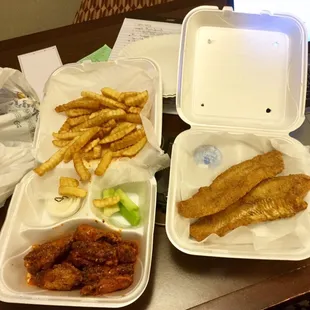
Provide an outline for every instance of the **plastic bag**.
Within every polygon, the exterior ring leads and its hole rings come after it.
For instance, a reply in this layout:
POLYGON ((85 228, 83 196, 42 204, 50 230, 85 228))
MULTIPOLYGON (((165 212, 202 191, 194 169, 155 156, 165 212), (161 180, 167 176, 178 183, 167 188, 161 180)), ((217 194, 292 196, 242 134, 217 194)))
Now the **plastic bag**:
POLYGON ((39 104, 39 100, 35 92, 28 83, 21 72, 13 69, 5 68, 0 68, 0 207, 4 205, 5 200, 12 194, 15 186, 28 171, 33 168, 34 163, 34 159, 31 152, 33 139, 39 112, 38 108, 39 104))

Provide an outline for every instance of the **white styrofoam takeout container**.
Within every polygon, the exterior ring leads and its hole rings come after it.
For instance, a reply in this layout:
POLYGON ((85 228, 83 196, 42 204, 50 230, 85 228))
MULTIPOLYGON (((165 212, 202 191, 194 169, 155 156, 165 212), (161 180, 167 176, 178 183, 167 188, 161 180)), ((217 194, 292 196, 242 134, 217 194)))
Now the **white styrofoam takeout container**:
MULTIPOLYGON (((1 231, 0 240, 0 262, 1 266, 0 277, 0 300, 6 302, 33 304, 56 305, 87 307, 107 307, 116 308, 125 306, 133 302, 141 296, 147 286, 151 268, 157 185, 154 177, 146 181, 128 183, 119 185, 140 208, 141 214, 141 224, 136 227, 126 227, 121 229, 123 239, 137 240, 139 244, 139 253, 137 262, 135 267, 134 282, 129 288, 99 297, 81 297, 78 290, 67 292, 60 292, 44 290, 27 284, 26 279, 27 272, 23 260, 24 256, 31 250, 31 246, 54 239, 74 230, 80 224, 89 224, 99 228, 110 230, 120 230, 109 222, 105 222, 100 218, 97 210, 93 207, 92 200, 101 197, 102 188, 93 180, 88 184, 88 194, 77 213, 66 219, 61 219, 50 216, 44 205, 44 192, 48 190, 48 197, 58 196, 58 185, 60 176, 77 177, 72 165, 60 165, 42 177, 37 176, 34 172, 29 172, 16 187, 10 204, 6 219, 1 231)), ((152 82, 155 94, 150 119, 155 129, 159 144, 161 139, 162 115, 162 91, 160 71, 155 63, 146 59, 134 59, 105 63, 79 64, 69 64, 55 71, 47 82, 45 98, 41 107, 46 103, 45 99, 51 95, 49 86, 52 78, 64 72, 71 72, 81 71, 86 66, 88 70, 93 71, 96 78, 96 67, 101 75, 108 68, 119 73, 118 66, 126 64, 127 68, 138 66, 157 78, 152 82)), ((64 103, 55 101, 51 107, 45 107, 51 111, 41 115, 40 125, 36 133, 35 144, 36 154, 40 154, 44 157, 52 154, 56 149, 50 148, 45 152, 40 152, 40 134, 43 125, 49 127, 51 133, 59 129, 59 125, 63 122, 64 116, 58 115, 53 111, 56 105, 64 103)), ((96 85, 96 79, 91 79, 88 84, 97 92, 104 86, 99 81, 96 85)), ((80 91, 85 89, 85 84, 80 84, 80 91)), ((118 81, 121 82, 122 76, 118 75, 118 81)), ((75 99, 76 97, 67 98, 67 101, 75 99)), ((114 87, 110 83, 106 86, 114 87)))
MULTIPOLYGON (((240 141, 245 133, 268 138, 275 138, 281 143, 300 145, 298 141, 290 137, 288 133, 300 127, 304 120, 307 68, 307 34, 304 24, 294 16, 283 14, 273 14, 266 12, 258 14, 235 13, 232 8, 226 6, 223 10, 210 6, 204 6, 193 9, 185 18, 182 27, 179 60, 177 90, 177 110, 180 117, 192 127, 188 130, 179 134, 174 143, 172 151, 170 178, 167 207, 166 232, 173 245, 183 252, 193 255, 222 257, 264 259, 301 260, 310 256, 310 248, 295 250, 255 251, 251 244, 244 244, 237 247, 224 246, 219 243, 210 245, 199 243, 184 237, 184 226, 178 224, 184 219, 178 214, 177 202, 181 200, 181 188, 184 184, 184 180, 195 183, 195 173, 185 161, 185 152, 190 152, 203 142, 207 143, 212 134, 227 132, 237 136, 240 141)), ((251 156, 242 154, 248 147, 241 146, 236 153, 230 145, 224 145, 225 150, 230 158, 231 166, 258 154, 257 150, 251 149, 251 156)), ((205 168, 205 186, 209 185, 216 176, 205 168)), ((212 145, 217 145, 213 135, 212 145)))

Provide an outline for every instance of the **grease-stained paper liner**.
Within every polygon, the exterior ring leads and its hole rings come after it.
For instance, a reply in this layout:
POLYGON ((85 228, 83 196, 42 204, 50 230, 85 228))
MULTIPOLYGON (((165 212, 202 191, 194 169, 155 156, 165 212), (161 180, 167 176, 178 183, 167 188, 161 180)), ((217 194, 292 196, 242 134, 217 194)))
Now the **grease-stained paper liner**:
MULTIPOLYGON (((186 168, 180 170, 180 181, 181 187, 178 195, 180 199, 177 201, 190 198, 196 192, 199 187, 210 185, 213 179, 221 173, 233 165, 251 158, 257 155, 276 149, 282 152, 285 166, 284 171, 279 175, 285 175, 302 173, 310 175, 310 157, 308 148, 303 146, 283 137, 271 139, 264 137, 259 137, 251 134, 235 135, 225 133, 221 134, 216 134, 200 135, 188 140, 183 150, 182 161, 186 162, 186 168), (196 147, 203 144, 214 145, 220 150, 223 156, 221 164, 217 167, 213 168, 205 168, 197 166, 193 157, 193 152, 196 147)), ((200 243, 211 247, 217 245, 229 245, 231 250, 235 245, 236 249, 241 245, 252 244, 255 250, 273 250, 287 248, 297 248, 309 246, 310 240, 310 210, 308 206, 306 210, 299 213, 291 218, 250 225, 246 227, 240 227, 232 231, 223 237, 212 234, 200 243)), ((175 230, 183 242, 195 244, 199 243, 189 237, 189 225, 196 220, 184 218, 177 213, 175 220, 175 230)), ((304 199, 309 204, 310 202, 310 193, 304 199)))
MULTIPOLYGON (((109 180, 109 186, 113 186, 128 182, 134 182, 147 180, 154 175, 156 171, 163 169, 169 166, 169 156, 163 153, 160 148, 162 121, 162 96, 161 77, 157 65, 149 60, 141 59, 134 59, 130 60, 119 60, 115 62, 72 64, 63 67, 54 73, 49 80, 46 86, 46 94, 43 102, 41 106, 40 123, 35 146, 35 155, 39 162, 45 162, 57 149, 52 143, 52 132, 57 132, 67 116, 55 112, 55 106, 62 104, 79 97, 82 90, 93 91, 99 93, 102 87, 111 87, 119 91, 139 91, 148 90, 149 94, 149 99, 141 112, 141 116, 148 142, 140 153, 132 159, 126 158, 115 161, 111 164, 103 177, 98 177, 92 176, 92 182, 95 181, 100 184, 109 180)), ((69 167, 73 168, 72 162, 66 164, 62 162, 55 169, 65 169, 69 167)), ((93 165, 93 169, 97 166, 93 165)))

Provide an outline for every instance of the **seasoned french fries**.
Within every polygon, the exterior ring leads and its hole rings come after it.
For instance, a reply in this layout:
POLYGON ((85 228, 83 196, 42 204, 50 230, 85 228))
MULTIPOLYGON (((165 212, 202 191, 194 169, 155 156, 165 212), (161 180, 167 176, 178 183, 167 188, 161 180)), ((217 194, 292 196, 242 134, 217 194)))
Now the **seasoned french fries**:
POLYGON ((109 150, 107 150, 103 155, 100 162, 97 167, 95 171, 95 174, 98 176, 102 176, 105 172, 110 164, 112 160, 113 156, 112 157, 112 152, 109 150))
POLYGON ((101 199, 94 199, 93 201, 93 205, 98 208, 101 208, 110 207, 116 204, 120 201, 120 197, 118 196, 112 196, 114 197, 109 197, 101 199))
POLYGON ((72 127, 76 126, 88 120, 88 115, 84 115, 80 116, 72 118, 68 118, 67 120, 69 125, 72 127))
POLYGON ((112 156, 113 158, 122 157, 123 153, 126 149, 120 149, 122 150, 114 151, 112 152, 112 156))
POLYGON ((59 113, 68 110, 72 109, 76 109, 80 108, 85 109, 96 110, 100 109, 101 105, 99 101, 87 98, 80 98, 75 100, 74 100, 62 105, 57 106, 55 109, 55 111, 59 113))
POLYGON ((114 120, 116 119, 110 119, 108 122, 103 125, 104 128, 111 127, 111 128, 115 128, 117 125, 116 121, 114 120))
POLYGON ((71 127, 68 121, 68 118, 63 124, 59 130, 58 133, 67 132, 69 131, 71 127))
POLYGON ((124 118, 126 114, 127 113, 123 110, 119 109, 115 110, 110 110, 109 112, 105 112, 105 111, 99 113, 99 115, 91 119, 89 119, 85 122, 73 128, 72 131, 79 131, 84 128, 90 128, 95 126, 99 126, 103 124, 105 122, 111 119, 115 119, 124 118))
POLYGON ((76 140, 77 138, 73 139, 75 140, 70 141, 70 142, 67 146, 60 149, 55 153, 46 161, 34 169, 35 174, 36 173, 40 176, 42 176, 47 172, 53 169, 54 168, 62 161, 67 150, 76 140))
POLYGON ((149 96, 148 95, 148 91, 146 90, 142 92, 141 92, 134 96, 131 96, 127 98, 125 98, 124 102, 127 106, 131 107, 132 106, 144 106, 144 105, 147 101, 149 96))
POLYGON ((90 115, 92 112, 92 110, 88 109, 69 109, 71 110, 66 110, 65 112, 68 117, 76 117, 84 115, 90 115))
POLYGON ((76 187, 59 187, 58 191, 59 195, 64 196, 70 196, 82 198, 86 197, 87 193, 87 191, 83 189, 76 187))
POLYGON ((101 104, 106 107, 113 109, 122 108, 120 109, 124 109, 127 107, 122 103, 120 103, 112 99, 108 98, 96 93, 88 91, 82 91, 81 93, 82 97, 86 97, 94 99, 100 101, 101 104))
POLYGON ((59 186, 62 187, 78 187, 79 185, 79 181, 73 178, 67 177, 60 177, 60 179, 59 186))
POLYGON ((141 108, 135 107, 131 106, 133 107, 129 107, 128 112, 134 114, 140 114, 142 110, 141 108))
POLYGON ((65 132, 61 133, 54 133, 52 134, 54 138, 62 140, 71 140, 78 136, 82 135, 84 133, 82 132, 65 132))
POLYGON ((138 124, 142 124, 142 122, 141 118, 139 114, 126 114, 125 119, 125 121, 132 123, 138 124))
POLYGON ((130 97, 135 96, 139 93, 137 92, 121 92, 118 98, 119 103, 120 102, 124 102, 125 100, 126 99, 130 97))
POLYGON ((143 128, 138 130, 137 130, 127 135, 120 140, 115 142, 111 143, 110 148, 113 152, 123 149, 135 144, 140 141, 144 136, 145 138, 145 132, 143 128))
POLYGON ((124 129, 128 127, 128 125, 132 124, 128 122, 120 122, 113 130, 112 128, 111 134, 114 134, 118 132, 123 130, 124 129))
POLYGON ((91 175, 90 173, 85 166, 81 157, 80 153, 75 153, 73 156, 73 161, 75 169, 77 173, 82 181, 89 181, 91 177, 91 175))
MULTIPOLYGON (((66 163, 72 160, 76 171, 82 181, 89 181, 91 178, 91 172, 87 169, 92 167, 85 162, 97 159, 99 163, 94 173, 99 176, 105 175, 104 174, 111 163, 121 157, 131 157, 135 155, 143 148, 147 141, 140 115, 143 107, 148 100, 149 96, 147 90, 140 92, 133 91, 125 92, 120 92, 109 87, 103 87, 100 94, 89 91, 82 91, 80 98, 68 102, 64 104, 59 105, 54 109, 58 113, 63 112, 67 117, 58 132, 52 133, 54 140, 52 140, 53 145, 60 149, 45 162, 34 169, 37 174, 41 176, 54 168, 62 161, 66 163)), ((78 187, 78 180, 66 177, 60 177, 60 183, 59 192, 69 196, 81 197, 85 197, 87 192, 78 187)))
POLYGON ((122 103, 116 101, 110 98, 109 98, 102 96, 102 102, 101 100, 102 105, 103 105, 112 109, 116 109, 119 108, 124 110, 126 109, 126 105, 122 103))
POLYGON ((70 142, 70 140, 53 140, 52 143, 57 147, 62 147, 60 148, 67 146, 70 142))
POLYGON ((125 136, 134 130, 137 127, 133 124, 130 124, 122 130, 108 136, 102 139, 99 143, 102 144, 110 143, 114 141, 118 140, 125 136))
POLYGON ((99 144, 100 140, 99 138, 96 139, 91 141, 82 149, 83 150, 81 151, 86 153, 93 149, 95 146, 99 144))
POLYGON ((93 150, 93 155, 94 159, 99 159, 101 156, 101 147, 102 146, 98 145, 94 147, 93 150))
POLYGON ((103 96, 110 98, 116 101, 117 101, 120 95, 121 94, 117 91, 113 89, 108 87, 105 87, 101 89, 101 92, 103 96))
POLYGON ((123 151, 122 156, 126 156, 130 157, 136 155, 145 145, 147 141, 147 138, 145 137, 138 142, 132 146, 123 151))
POLYGON ((66 151, 64 155, 64 162, 68 162, 72 159, 73 155, 74 154, 80 150, 83 147, 90 141, 92 137, 98 133, 100 129, 100 127, 95 127, 93 128, 92 128, 87 131, 83 132, 84 133, 80 136, 78 138, 66 151))

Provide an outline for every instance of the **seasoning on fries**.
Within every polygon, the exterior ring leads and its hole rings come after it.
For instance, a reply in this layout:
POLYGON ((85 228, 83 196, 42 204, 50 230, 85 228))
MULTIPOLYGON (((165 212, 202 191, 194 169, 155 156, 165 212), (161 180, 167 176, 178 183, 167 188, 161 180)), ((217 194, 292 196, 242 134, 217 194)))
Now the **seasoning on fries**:
MULTIPOLYGON (((111 162, 121 157, 131 157, 136 155, 144 146, 147 142, 146 136, 143 128, 140 114, 144 106, 149 99, 148 91, 139 92, 133 91, 127 92, 123 92, 107 87, 103 87, 100 94, 89 91, 81 91, 81 97, 56 107, 55 112, 64 114, 67 117, 58 132, 52 133, 54 140, 52 140, 53 145, 60 149, 46 161, 34 169, 37 174, 41 176, 54 168, 62 161, 66 163, 72 160, 76 171, 79 176, 81 181, 90 181, 91 175, 83 161, 100 160, 98 165, 95 170, 95 175, 102 176, 106 172, 111 162)), ((87 192, 79 187, 78 180, 66 177, 61 177, 59 189, 59 194, 64 195, 78 197, 85 197, 87 192)), ((105 202, 97 202, 98 207, 110 206, 105 202)))

